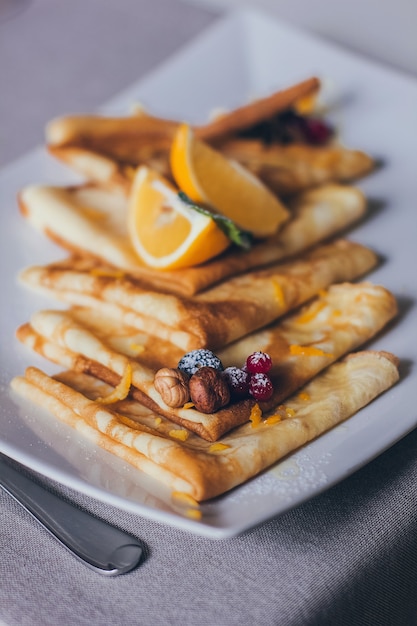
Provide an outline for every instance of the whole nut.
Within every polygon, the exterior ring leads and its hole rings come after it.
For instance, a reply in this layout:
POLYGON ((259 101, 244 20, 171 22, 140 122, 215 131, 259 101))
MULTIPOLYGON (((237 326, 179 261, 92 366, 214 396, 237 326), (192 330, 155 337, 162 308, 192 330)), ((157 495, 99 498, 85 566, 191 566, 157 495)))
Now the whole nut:
POLYGON ((190 400, 189 383, 189 376, 185 373, 178 369, 168 368, 162 368, 156 372, 154 380, 154 385, 156 389, 160 394, 165 404, 171 407, 176 408, 180 407, 190 400))
POLYGON ((221 373, 214 368, 207 366, 203 366, 190 378, 189 385, 191 400, 198 411, 205 413, 213 413, 230 402, 230 393, 228 385, 221 373))

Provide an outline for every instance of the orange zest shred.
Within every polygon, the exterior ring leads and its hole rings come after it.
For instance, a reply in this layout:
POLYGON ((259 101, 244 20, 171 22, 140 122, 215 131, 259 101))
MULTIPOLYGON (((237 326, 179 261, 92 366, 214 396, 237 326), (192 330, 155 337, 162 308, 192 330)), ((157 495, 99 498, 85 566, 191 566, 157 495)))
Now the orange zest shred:
POLYGON ((354 301, 355 302, 361 302, 366 299, 367 295, 363 293, 359 293, 359 294, 355 296, 354 301))
POLYGON ((292 417, 295 415, 295 411, 294 409, 283 404, 281 405, 279 405, 278 410, 284 412, 286 417, 292 417))
POLYGON ((293 106, 297 113, 301 115, 307 115, 313 113, 316 106, 317 100, 317 91, 312 92, 314 93, 310 93, 296 100, 293 106))
POLYGON ((160 417, 155 417, 154 420, 155 427, 158 427, 162 422, 162 418, 160 417))
POLYGON ((230 445, 222 443, 223 442, 215 442, 217 443, 213 443, 209 448, 209 452, 212 453, 219 452, 224 450, 230 448, 230 445))
POLYGON ((199 503, 189 494, 185 492, 179 491, 173 491, 171 495, 173 499, 174 499, 189 506, 198 508, 199 507, 199 503))
POLYGON ((133 341, 130 345, 131 350, 135 351, 137 353, 135 354, 140 354, 144 352, 145 351, 145 347, 141 344, 138 344, 134 342, 133 341))
POLYGON ((188 518, 197 520, 201 520, 202 516, 202 514, 201 510, 197 509, 190 508, 185 511, 185 514, 188 518))
POLYGON ((262 411, 258 404, 257 403, 252 407, 249 419, 251 423, 251 427, 254 428, 258 427, 260 425, 262 417, 262 411))
POLYGON ((282 287, 278 281, 276 279, 272 279, 272 281, 274 289, 274 293, 277 300, 280 306, 284 308, 286 303, 285 300, 285 295, 282 287))
POLYGON ((313 306, 310 307, 296 319, 296 323, 304 324, 309 322, 314 319, 319 312, 325 308, 326 303, 322 301, 316 301, 313 306))
POLYGON ((124 399, 129 395, 130 388, 132 381, 132 368, 129 362, 126 367, 125 371, 119 383, 110 394, 104 397, 99 397, 95 401, 101 404, 111 404, 124 399))
POLYGON ((100 268, 93 268, 90 270, 90 274, 94 276, 101 277, 118 278, 122 278, 126 275, 125 274, 122 270, 115 270, 100 268))
POLYGON ((184 404, 182 408, 185 409, 189 409, 194 407, 195 406, 193 402, 188 402, 184 404))
POLYGON ((264 420, 264 424, 269 425, 273 425, 281 421, 282 420, 282 416, 277 413, 278 414, 274 414, 268 417, 264 420))
POLYGON ((188 439, 189 435, 188 431, 184 429, 173 429, 169 431, 169 436, 170 436, 175 439, 177 439, 181 441, 185 441, 188 439))
POLYGON ((334 355, 330 353, 325 353, 322 349, 311 346, 304 346, 293 344, 290 347, 290 354, 294 356, 324 356, 332 359, 334 355))
POLYGON ((306 392, 301 392, 298 394, 298 398, 303 401, 308 401, 310 399, 310 395, 306 392))

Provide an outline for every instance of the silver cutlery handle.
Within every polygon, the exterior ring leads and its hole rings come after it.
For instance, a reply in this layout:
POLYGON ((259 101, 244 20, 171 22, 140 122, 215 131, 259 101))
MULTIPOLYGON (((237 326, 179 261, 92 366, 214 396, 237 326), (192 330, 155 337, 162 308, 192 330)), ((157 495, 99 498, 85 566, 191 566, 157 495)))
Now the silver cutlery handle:
POLYGON ((6 461, 0 458, 0 486, 18 502, 47 530, 81 561, 95 571, 108 576, 113 576, 128 572, 138 565, 143 553, 143 546, 137 539, 71 504, 50 492, 30 478, 17 470, 6 461))

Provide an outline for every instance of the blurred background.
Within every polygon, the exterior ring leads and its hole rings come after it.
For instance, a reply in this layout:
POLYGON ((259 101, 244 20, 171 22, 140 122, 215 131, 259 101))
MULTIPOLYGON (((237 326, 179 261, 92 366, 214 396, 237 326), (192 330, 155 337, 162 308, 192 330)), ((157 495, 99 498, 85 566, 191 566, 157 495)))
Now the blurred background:
POLYGON ((227 9, 236 9, 245 6, 265 10, 276 16, 294 24, 308 29, 331 41, 343 44, 346 48, 365 54, 373 59, 382 61, 401 70, 417 75, 417 0, 351 0, 344 2, 332 0, 202 0, 187 0, 188 3, 208 8, 227 9))
POLYGON ((0 166, 17 158, 33 147, 42 143, 44 125, 52 118, 65 112, 83 112, 95 110, 115 94, 154 69, 157 65, 214 22, 226 11, 247 7, 260 10, 300 27, 415 77, 417 73, 417 0, 352 0, 348 2, 293 0, 131 0, 0 0, 0 166))

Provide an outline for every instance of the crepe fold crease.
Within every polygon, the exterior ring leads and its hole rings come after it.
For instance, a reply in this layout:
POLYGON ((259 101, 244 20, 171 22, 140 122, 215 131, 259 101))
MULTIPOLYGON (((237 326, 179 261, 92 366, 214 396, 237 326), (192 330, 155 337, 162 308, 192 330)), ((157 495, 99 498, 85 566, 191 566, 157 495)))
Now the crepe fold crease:
POLYGON ((188 298, 152 291, 139 285, 127 277, 115 278, 111 275, 101 275, 69 262, 43 267, 30 267, 21 273, 20 278, 26 285, 64 302, 74 305, 87 306, 117 318, 123 323, 157 336, 179 346, 185 351, 203 347, 215 349, 228 344, 268 324, 302 304, 333 283, 351 281, 363 275, 376 265, 377 257, 370 249, 345 239, 318 247, 302 257, 283 264, 276 264, 264 269, 243 274, 223 282, 192 298, 188 298))
MULTIPOLYGON (((321 83, 315 76, 287 88, 223 114, 205 125, 193 128, 197 137, 211 144, 227 157, 239 162, 262 180, 278 195, 294 193, 325 182, 350 181, 367 173, 374 167, 374 160, 362 151, 349 149, 336 143, 320 146, 299 143, 287 145, 280 143, 242 137, 241 132, 255 127, 260 123, 267 123, 279 113, 290 110, 302 99, 315 97, 321 83)), ((158 118, 141 109, 133 115, 122 117, 110 117, 95 115, 77 115, 60 117, 49 123, 46 129, 47 148, 53 155, 92 180, 127 194, 131 186, 132 170, 139 165, 146 164, 166 175, 170 175, 169 160, 169 149, 178 126, 176 121, 158 118)))
MULTIPOLYGON (((146 266, 139 260, 130 243, 127 230, 127 201, 124 197, 92 185, 73 187, 31 186, 24 189, 19 197, 21 211, 31 225, 68 250, 82 258, 84 266, 103 273, 109 273, 116 268, 123 271, 142 286, 158 291, 171 292, 178 295, 192 296, 223 280, 268 264, 277 263, 302 252, 342 231, 364 216, 366 209, 366 200, 358 189, 343 185, 329 184, 298 195, 289 204, 291 218, 275 236, 256 244, 248 252, 233 248, 200 266, 177 270, 159 271, 146 266)), ((81 259, 66 261, 68 270, 72 262, 79 266, 81 259)))
MULTIPOLYGON (((46 358, 69 369, 90 374, 114 386, 119 383, 129 363, 132 369, 131 396, 152 410, 208 440, 214 441, 233 428, 249 420, 255 402, 249 399, 233 403, 211 414, 202 413, 193 408, 172 408, 166 405, 152 383, 159 367, 175 367, 183 354, 177 346, 121 323, 97 309, 76 308, 67 311, 41 311, 33 315, 31 321, 18 329, 17 336, 20 341, 46 358)), ((384 288, 366 282, 357 284, 344 283, 332 286, 304 307, 272 325, 250 334, 222 349, 218 353, 225 367, 244 363, 246 356, 255 350, 267 351, 275 364, 271 374, 275 389, 273 397, 268 403, 261 403, 264 411, 278 404, 338 358, 357 348, 376 334, 395 316, 397 309, 394 297, 384 288)))
POLYGON ((169 435, 164 419, 158 426, 152 425, 152 415, 145 415, 136 401, 125 401, 109 409, 96 402, 97 387, 90 377, 69 372, 53 379, 34 367, 28 368, 24 377, 16 377, 12 382, 12 389, 62 420, 99 445, 136 467, 168 485, 171 489, 189 494, 199 502, 219 495, 242 483, 349 417, 398 381, 398 360, 389 353, 367 351, 353 354, 333 365, 306 386, 303 391, 309 398, 308 402, 297 396, 290 397, 286 404, 287 414, 280 410, 280 420, 273 423, 261 422, 256 428, 250 423, 243 425, 224 438, 222 451, 213 452, 209 444, 192 435, 184 443, 169 435))
POLYGON ((46 130, 49 152, 86 176, 85 184, 70 186, 34 185, 23 188, 18 198, 20 211, 30 225, 65 250, 68 256, 51 264, 27 267, 18 276, 23 285, 68 306, 63 310, 46 309, 37 312, 17 329, 16 336, 23 345, 66 370, 52 377, 33 366, 12 380, 12 389, 108 451, 174 490, 202 502, 231 490, 356 413, 398 380, 398 359, 388 352, 357 351, 389 324, 398 312, 394 296, 386 289, 362 278, 379 263, 375 251, 341 236, 366 215, 367 203, 362 191, 344 183, 368 173, 376 164, 368 154, 336 144, 307 145, 307 135, 285 126, 290 118, 306 123, 298 114, 304 104, 310 112, 321 82, 314 77, 233 110, 191 130, 198 140, 202 140, 267 186, 278 197, 284 195, 290 217, 275 234, 244 251, 231 244, 227 250, 197 267, 160 271, 143 264, 130 239, 128 216, 136 198, 132 185, 138 166, 145 165, 172 180, 169 154, 180 123, 155 117, 141 109, 128 117, 68 116, 51 121, 46 130), (268 352, 273 364, 269 374, 273 385, 272 399, 258 403, 250 394, 243 400, 234 400, 214 413, 199 412, 190 401, 176 409, 169 406, 153 384, 159 368, 176 368, 184 353, 201 347, 215 351, 224 366, 242 367, 252 352, 268 352))

